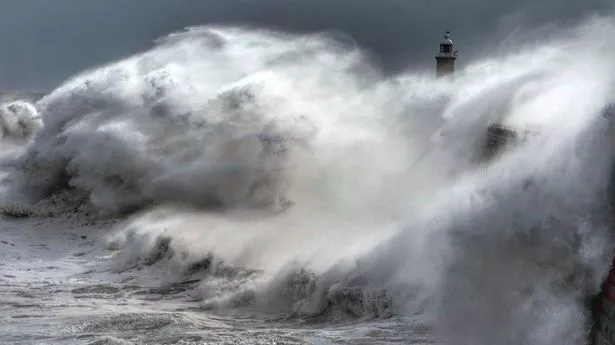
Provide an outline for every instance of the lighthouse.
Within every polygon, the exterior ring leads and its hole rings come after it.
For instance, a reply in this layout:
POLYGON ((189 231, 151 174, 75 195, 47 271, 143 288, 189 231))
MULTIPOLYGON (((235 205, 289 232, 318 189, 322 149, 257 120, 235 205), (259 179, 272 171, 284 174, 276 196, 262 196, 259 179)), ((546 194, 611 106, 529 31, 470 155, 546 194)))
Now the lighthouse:
POLYGON ((445 77, 454 73, 455 66, 455 62, 457 58, 457 51, 454 50, 453 42, 450 37, 450 33, 451 32, 447 31, 444 36, 440 43, 440 49, 438 55, 435 57, 437 65, 436 66, 436 74, 437 78, 445 77))

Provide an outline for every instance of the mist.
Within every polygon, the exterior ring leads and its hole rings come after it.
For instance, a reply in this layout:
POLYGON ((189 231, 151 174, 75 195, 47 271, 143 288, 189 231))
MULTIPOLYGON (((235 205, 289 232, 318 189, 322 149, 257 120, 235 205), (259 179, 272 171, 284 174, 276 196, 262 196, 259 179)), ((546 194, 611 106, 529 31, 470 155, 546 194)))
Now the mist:
POLYGON ((513 51, 517 40, 538 40, 562 27, 572 26, 588 16, 606 13, 611 10, 611 2, 607 0, 592 0, 582 1, 564 0, 497 2, 487 0, 453 1, 413 1, 391 0, 384 2, 361 0, 297 0, 293 1, 267 0, 254 1, 240 0, 217 1, 113 0, 101 2, 70 0, 24 0, 19 2, 3 0, 0 15, 0 45, 5 48, 0 55, 0 90, 48 91, 70 76, 83 70, 116 60, 149 48, 155 39, 188 26, 214 24, 266 27, 295 32, 336 31, 349 35, 360 46, 371 52, 375 61, 388 72, 431 67, 438 40, 443 31, 450 29, 461 52, 460 65, 465 65, 471 59, 498 51, 513 51))

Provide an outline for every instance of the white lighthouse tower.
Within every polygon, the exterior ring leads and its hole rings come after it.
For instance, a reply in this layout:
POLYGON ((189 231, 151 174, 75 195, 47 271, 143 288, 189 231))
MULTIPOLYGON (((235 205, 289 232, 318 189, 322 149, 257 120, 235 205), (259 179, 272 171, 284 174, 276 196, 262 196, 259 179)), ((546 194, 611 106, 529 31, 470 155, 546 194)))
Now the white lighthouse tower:
POLYGON ((455 67, 455 62, 457 58, 457 52, 454 48, 454 44, 450 37, 450 33, 451 32, 447 31, 444 36, 440 43, 440 49, 438 54, 435 58, 437 63, 436 70, 436 74, 437 78, 445 77, 454 73, 455 67))

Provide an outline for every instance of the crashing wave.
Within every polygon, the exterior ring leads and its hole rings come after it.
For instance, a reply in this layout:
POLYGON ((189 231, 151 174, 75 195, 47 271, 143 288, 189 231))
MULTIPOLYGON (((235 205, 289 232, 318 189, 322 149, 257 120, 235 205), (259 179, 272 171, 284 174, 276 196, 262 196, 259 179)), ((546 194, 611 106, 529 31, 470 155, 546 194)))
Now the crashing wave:
POLYGON ((370 66, 360 51, 322 36, 293 36, 241 29, 193 28, 160 41, 154 50, 73 78, 36 104, 45 123, 11 174, 16 190, 35 200, 66 194, 70 202, 115 215, 154 205, 158 215, 140 214, 110 242, 119 274, 137 269, 135 276, 151 274, 162 283, 199 281, 199 295, 205 308, 242 307, 318 321, 411 315, 418 313, 432 320, 441 344, 556 344, 578 343, 585 335, 586 298, 596 293, 608 268, 612 239, 607 190, 613 165, 612 125, 603 115, 604 107, 613 102, 615 78, 611 73, 614 52, 609 34, 612 22, 600 22, 578 29, 575 35, 509 56, 472 64, 451 82, 410 75, 386 79, 370 66), (520 128, 537 122, 549 131, 486 164, 476 164, 489 123, 504 118, 520 128))
MULTIPOLYGON (((189 31, 184 40, 167 41, 153 51, 75 78, 38 102, 46 125, 17 165, 21 191, 36 198, 45 198, 60 190, 72 190, 78 199, 84 196, 95 208, 116 213, 157 202, 180 202, 208 208, 251 207, 283 208, 292 204, 285 195, 289 151, 302 149, 314 134, 315 127, 304 114, 311 110, 288 107, 289 100, 278 94, 279 83, 274 83, 266 78, 277 69, 288 69, 290 62, 279 58, 295 49, 314 57, 332 59, 335 55, 314 51, 313 42, 307 41, 304 48, 291 46, 282 40, 278 43, 289 45, 250 66, 235 65, 236 70, 223 71, 219 67, 228 63, 223 59, 238 60, 245 58, 221 47, 193 44, 194 40, 206 42, 212 33, 189 31)), ((309 61, 302 53, 298 58, 309 61)), ((7 109, 16 109, 17 105, 10 105, 7 109)), ((286 77, 274 74, 275 79, 286 77)), ((15 110, 10 114, 23 114, 15 110)))
POLYGON ((43 122, 35 105, 26 101, 19 100, 6 103, 0 105, 0 138, 18 140, 28 140, 33 138, 35 134, 43 128, 43 122))

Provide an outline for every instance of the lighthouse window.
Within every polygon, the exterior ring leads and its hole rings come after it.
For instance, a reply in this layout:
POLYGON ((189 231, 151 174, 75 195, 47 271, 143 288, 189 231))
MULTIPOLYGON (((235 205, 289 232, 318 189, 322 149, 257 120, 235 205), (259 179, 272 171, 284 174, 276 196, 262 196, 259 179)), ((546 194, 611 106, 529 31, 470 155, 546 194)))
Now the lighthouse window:
POLYGON ((452 46, 443 44, 440 47, 440 51, 441 53, 445 53, 450 54, 452 49, 452 46))

